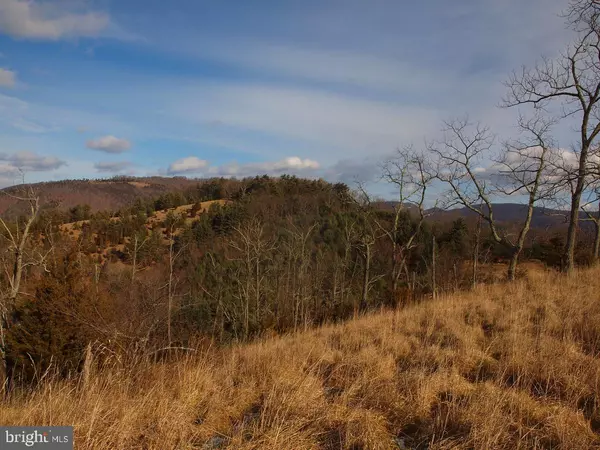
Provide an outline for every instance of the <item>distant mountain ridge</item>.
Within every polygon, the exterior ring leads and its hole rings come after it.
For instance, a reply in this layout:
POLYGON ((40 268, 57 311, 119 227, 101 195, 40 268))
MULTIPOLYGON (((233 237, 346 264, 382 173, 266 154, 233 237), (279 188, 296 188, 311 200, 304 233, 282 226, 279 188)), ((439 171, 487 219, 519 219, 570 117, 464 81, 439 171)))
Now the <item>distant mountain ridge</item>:
MULTIPOLYGON (((564 226, 568 224, 568 211, 552 209, 540 207, 534 207, 532 222, 532 228, 543 229, 564 226)), ((516 203, 493 203, 492 206, 495 218, 500 223, 521 222, 525 216, 527 205, 516 203)), ((432 208, 427 210, 428 220, 439 222, 449 222, 457 219, 461 217, 467 219, 474 219, 478 216, 475 212, 465 207, 458 207, 460 208, 448 209, 432 208)), ((391 209, 398 202, 379 202, 378 205, 384 209, 391 209)), ((416 211, 415 206, 408 204, 407 209, 416 211)), ((587 215, 582 211, 579 218, 586 219, 587 215)))
POLYGON ((91 212, 106 210, 114 211, 131 205, 138 198, 154 198, 166 193, 181 191, 195 186, 204 181, 199 179, 190 179, 182 177, 118 177, 118 178, 98 180, 65 180, 12 186, 1 190, 0 192, 10 195, 0 195, 0 214, 5 216, 20 212, 19 201, 11 196, 17 196, 25 189, 34 188, 38 194, 43 205, 53 205, 62 210, 67 210, 75 206, 88 204, 91 212))
MULTIPOLYGON (((32 187, 39 193, 42 204, 54 206, 60 210, 67 210, 78 205, 89 204, 91 212, 106 210, 113 211, 132 205, 139 198, 144 199, 155 198, 170 192, 182 192, 208 180, 182 177, 117 177, 109 179, 89 180, 85 179, 44 182, 13 186, 5 188, 0 191, 9 195, 0 195, 0 215, 6 216, 20 213, 23 206, 14 196, 26 188, 32 187)), ((567 212, 535 207, 531 227, 540 229, 564 226, 567 222, 567 212)), ((525 214, 526 205, 515 203, 493 203, 495 217, 500 222, 507 223, 521 221, 525 214)), ((429 220, 440 222, 449 222, 461 217, 471 220, 477 217, 475 213, 466 207, 445 210, 437 208, 428 209, 429 220)), ((375 203, 378 208, 391 210, 397 202, 389 201, 381 201, 375 203)), ((582 211, 581 219, 588 217, 582 211)), ((415 209, 413 205, 408 205, 407 209, 415 209)))

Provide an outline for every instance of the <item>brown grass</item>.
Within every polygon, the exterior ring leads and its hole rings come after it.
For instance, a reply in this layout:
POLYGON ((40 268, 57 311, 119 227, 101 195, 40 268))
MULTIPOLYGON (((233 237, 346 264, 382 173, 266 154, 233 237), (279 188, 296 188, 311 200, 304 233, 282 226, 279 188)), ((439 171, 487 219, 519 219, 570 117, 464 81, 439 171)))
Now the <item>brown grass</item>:
POLYGON ((511 285, 480 286, 475 292, 452 295, 394 312, 382 312, 341 324, 226 349, 200 348, 195 357, 156 365, 139 361, 126 364, 114 362, 91 374, 87 386, 81 382, 43 382, 37 392, 18 396, 0 406, 0 423, 7 425, 75 425, 77 449, 200 449, 207 448, 262 449, 391 449, 395 448, 464 449, 503 449, 532 448, 581 449, 600 448, 600 358, 600 271, 590 269, 565 278, 554 273, 537 272, 511 285))

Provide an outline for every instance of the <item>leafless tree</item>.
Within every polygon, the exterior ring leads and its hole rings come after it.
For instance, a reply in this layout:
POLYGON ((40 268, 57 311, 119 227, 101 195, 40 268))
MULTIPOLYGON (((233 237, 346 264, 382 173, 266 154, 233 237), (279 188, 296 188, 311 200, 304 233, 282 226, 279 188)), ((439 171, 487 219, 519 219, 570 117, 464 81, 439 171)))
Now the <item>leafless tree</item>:
POLYGON ((286 230, 288 238, 286 242, 286 246, 289 266, 288 271, 288 279, 291 275, 293 286, 291 290, 291 297, 293 298, 294 310, 294 329, 296 330, 301 323, 306 327, 309 320, 307 312, 307 305, 309 298, 309 283, 307 278, 310 261, 309 247, 308 242, 316 226, 316 223, 304 228, 294 224, 292 218, 288 218, 288 227, 286 230))
POLYGON ((552 176, 549 171, 551 148, 545 137, 548 133, 552 122, 537 117, 529 120, 521 118, 519 124, 524 133, 534 137, 504 144, 499 156, 494 159, 495 164, 490 168, 482 167, 487 159, 492 160, 492 151, 496 143, 496 139, 489 129, 478 124, 471 124, 467 118, 446 123, 444 141, 430 145, 430 149, 437 158, 437 178, 449 186, 447 194, 447 206, 460 205, 469 209, 487 223, 493 239, 498 243, 510 249, 511 255, 507 276, 510 281, 515 278, 518 260, 524 246, 526 237, 529 231, 536 203, 551 195, 552 176), (525 214, 519 228, 516 238, 502 228, 494 214, 493 196, 525 195, 527 200, 525 214))
POLYGON ((577 118, 579 138, 574 154, 577 160, 573 189, 571 197, 568 229, 563 258, 563 269, 570 272, 575 266, 575 249, 582 198, 587 182, 589 157, 597 141, 600 130, 600 5, 597 0, 571 0, 565 15, 568 24, 576 34, 574 42, 556 59, 542 59, 534 68, 524 68, 520 71, 513 73, 506 83, 508 91, 503 103, 507 107, 530 105, 539 110, 548 111, 551 104, 560 107, 560 118, 577 118))
POLYGON ((357 234, 358 225, 355 217, 348 215, 342 215, 340 224, 343 250, 342 256, 335 256, 333 271, 333 288, 332 297, 333 303, 339 305, 344 304, 352 294, 352 281, 353 277, 348 273, 351 267, 352 259, 352 251, 354 247, 357 234))
POLYGON ((28 213, 23 221, 17 220, 15 224, 11 224, 0 217, 0 224, 2 228, 1 237, 5 243, 6 253, 3 258, 4 272, 7 284, 0 292, 0 335, 3 387, 5 391, 9 389, 9 384, 12 376, 6 353, 6 335, 14 323, 15 313, 18 297, 23 294, 21 284, 25 271, 32 266, 40 266, 46 269, 46 260, 52 249, 42 251, 40 245, 30 246, 31 230, 38 217, 40 206, 39 197, 32 188, 23 188, 23 193, 19 195, 8 194, 5 190, 3 195, 8 195, 19 202, 28 206, 28 213))
POLYGON ((137 232, 132 238, 133 242, 133 248, 131 251, 132 264, 131 273, 131 286, 135 285, 134 284, 136 275, 139 270, 137 262, 138 260, 138 255, 144 246, 149 240, 149 236, 145 236, 142 240, 137 232))
POLYGON ((175 292, 178 284, 178 280, 175 274, 175 264, 185 250, 186 250, 187 244, 180 245, 178 249, 175 248, 176 240, 175 233, 177 229, 178 223, 174 222, 167 227, 169 248, 168 255, 168 267, 169 271, 166 285, 167 293, 167 349, 171 348, 173 343, 172 334, 172 318, 175 307, 175 292))
POLYGON ((369 294, 373 285, 382 277, 381 275, 373 276, 372 271, 372 263, 374 247, 380 234, 380 230, 376 224, 372 202, 371 198, 362 182, 356 181, 357 189, 355 193, 354 200, 360 212, 360 221, 354 229, 355 234, 354 239, 356 248, 363 262, 362 269, 362 286, 359 306, 354 307, 355 313, 366 310, 369 304, 369 294))
POLYGON ((265 234, 264 225, 259 219, 255 218, 242 227, 235 227, 236 236, 228 244, 238 252, 234 260, 242 262, 242 269, 238 274, 237 280, 232 280, 238 285, 238 297, 243 303, 244 338, 248 338, 250 331, 250 314, 251 303, 253 303, 255 320, 259 321, 261 317, 261 299, 263 295, 263 286, 267 275, 264 271, 264 264, 270 257, 271 251, 275 248, 275 244, 265 234))
POLYGON ((382 176, 385 181, 394 186, 398 196, 394 206, 393 220, 390 228, 376 220, 378 226, 390 243, 392 251, 391 270, 392 291, 395 299, 398 293, 398 284, 402 273, 406 271, 406 263, 408 254, 413 247, 427 215, 425 208, 426 194, 432 183, 434 178, 426 163, 426 156, 421 152, 415 151, 411 146, 397 151, 393 158, 384 162, 382 169, 382 176), (416 217, 416 225, 406 236, 400 228, 400 221, 403 214, 410 214, 416 217))

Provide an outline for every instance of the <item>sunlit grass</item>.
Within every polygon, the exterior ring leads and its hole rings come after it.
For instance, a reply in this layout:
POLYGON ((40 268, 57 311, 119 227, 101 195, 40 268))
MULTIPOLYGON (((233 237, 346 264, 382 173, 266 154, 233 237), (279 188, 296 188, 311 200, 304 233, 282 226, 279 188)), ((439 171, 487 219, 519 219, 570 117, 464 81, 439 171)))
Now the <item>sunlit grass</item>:
POLYGON ((451 448, 504 449, 528 448, 587 449, 600 445, 600 358, 600 271, 591 269, 568 277, 537 271, 516 283, 481 286, 472 292, 454 294, 394 312, 384 312, 294 335, 273 337, 246 345, 221 350, 204 344, 193 357, 155 364, 131 354, 126 363, 109 358, 89 376, 86 386, 82 381, 61 382, 46 378, 34 393, 18 394, 0 406, 0 423, 7 425, 75 425, 77 449, 179 449, 208 448, 263 449, 324 449, 451 448))

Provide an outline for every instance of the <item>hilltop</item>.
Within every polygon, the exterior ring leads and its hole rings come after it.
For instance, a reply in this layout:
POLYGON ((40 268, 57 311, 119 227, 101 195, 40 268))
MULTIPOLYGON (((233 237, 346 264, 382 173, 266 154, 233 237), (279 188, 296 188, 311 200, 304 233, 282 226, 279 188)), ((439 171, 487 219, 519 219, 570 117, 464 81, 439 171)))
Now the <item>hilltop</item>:
MULTIPOLYGON (((114 212, 131 206, 137 201, 154 199, 168 193, 186 193, 200 185, 214 181, 216 179, 198 179, 182 177, 156 177, 116 177, 108 179, 86 180, 66 180, 28 184, 9 187, 2 190, 8 195, 0 195, 0 214, 4 216, 12 216, 22 211, 23 205, 19 205, 17 200, 10 195, 18 195, 25 189, 33 188, 39 195, 41 203, 47 207, 53 207, 60 211, 66 211, 77 206, 88 205, 91 213, 102 211, 114 212)), ((533 229, 563 229, 566 223, 566 212, 535 206, 532 221, 533 229)), ((519 203, 493 203, 494 210, 497 220, 507 225, 523 220, 526 206, 519 203)), ((460 217, 467 219, 476 219, 476 214, 467 208, 460 207, 447 210, 436 208, 427 210, 428 220, 432 222, 448 223, 460 217)), ((379 201, 374 204, 383 210, 391 210, 397 202, 390 201, 379 201)), ((584 229, 592 225, 582 221, 584 229)), ((407 205, 407 209, 414 212, 414 206, 407 205)), ((580 212, 581 220, 586 218, 585 213, 580 212)), ((221 183, 227 183, 222 179, 217 179, 221 183)), ((232 185, 238 181, 233 180, 232 185)))
MULTIPOLYGON (((79 205, 90 205, 90 212, 105 211, 103 210, 114 211, 130 206, 138 199, 151 199, 170 192, 181 192, 198 185, 202 180, 190 179, 182 177, 117 177, 112 179, 94 180, 67 180, 37 183, 14 186, 2 190, 7 194, 18 195, 24 189, 33 188, 39 195, 42 204, 55 206, 59 210, 64 211, 79 205)), ((9 195, 0 195, 0 214, 9 215, 19 211, 18 201, 9 195)))

